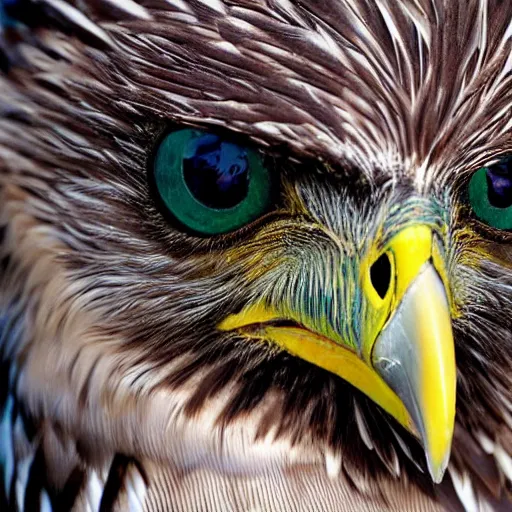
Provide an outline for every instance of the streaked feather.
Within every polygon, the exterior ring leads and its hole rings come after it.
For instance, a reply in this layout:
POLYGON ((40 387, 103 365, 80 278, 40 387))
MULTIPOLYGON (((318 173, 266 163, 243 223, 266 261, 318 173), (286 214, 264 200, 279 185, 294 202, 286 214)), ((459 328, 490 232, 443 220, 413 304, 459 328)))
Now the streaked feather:
MULTIPOLYGON (((267 346, 247 347, 245 339, 215 339, 210 329, 220 314, 257 294, 272 299, 310 297, 312 312, 327 312, 319 293, 338 283, 320 266, 318 254, 328 254, 331 269, 339 267, 340 256, 364 248, 364 242, 394 210, 393 222, 383 225, 388 236, 406 220, 406 210, 420 210, 431 223, 439 222, 440 210, 451 216, 445 242, 454 283, 453 296, 461 314, 455 323, 460 384, 458 421, 465 434, 455 442, 450 477, 443 485, 455 491, 466 510, 509 506, 511 467, 510 425, 512 280, 509 244, 489 249, 473 226, 461 226, 456 193, 473 170, 512 150, 511 119, 512 12, 509 3, 479 0, 465 2, 415 1, 185 1, 136 2, 43 0, 24 3, 42 14, 32 31, 27 17, 20 16, 16 26, 0 31, 0 49, 7 73, 0 80, 0 287, 0 350, 3 388, 1 463, 6 493, 22 505, 25 489, 40 489, 34 496, 45 510, 60 499, 96 510, 102 501, 136 509, 144 502, 150 510, 216 510, 325 508, 372 510, 437 510, 448 494, 424 480, 420 447, 386 418, 370 414, 371 404, 347 385, 267 346), (314 220, 296 226, 286 221, 248 237, 229 267, 224 246, 189 239, 169 229, 147 198, 145 167, 152 145, 168 121, 230 128, 279 154, 283 146, 288 175, 307 174, 286 206, 314 220), (369 185, 354 192, 339 185, 351 180, 355 168, 369 185), (409 186, 421 196, 400 209, 401 186, 409 186), (269 260, 285 258, 289 272, 273 272, 269 260), (242 269, 260 268, 249 285, 240 278, 242 269), (326 192, 317 176, 338 180, 326 192), (20 456, 12 450, 21 445, 34 450, 20 456), (56 467, 44 479, 37 467, 56 467), (302 276, 306 269, 316 277, 307 283, 302 276), (422 196, 435 194, 434 206, 422 196)), ((332 324, 349 304, 342 292, 333 294, 332 324)))

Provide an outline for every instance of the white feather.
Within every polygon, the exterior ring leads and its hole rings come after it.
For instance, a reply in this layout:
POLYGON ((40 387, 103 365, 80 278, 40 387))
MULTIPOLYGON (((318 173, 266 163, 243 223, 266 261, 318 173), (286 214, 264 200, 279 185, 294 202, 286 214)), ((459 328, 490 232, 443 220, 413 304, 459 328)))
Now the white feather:
POLYGON ((146 9, 136 2, 132 0, 103 0, 106 2, 112 4, 115 8, 123 11, 131 16, 142 19, 151 19, 151 17, 146 9))
POLYGON ((356 423, 358 427, 361 437, 363 441, 368 448, 368 449, 373 450, 374 446, 371 439, 371 436, 368 430, 365 419, 364 419, 356 400, 354 400, 354 407, 356 423))
POLYGON ((467 472, 464 471, 461 476, 454 468, 450 467, 448 470, 452 480, 454 488, 466 512, 479 512, 479 508, 470 478, 467 472))
POLYGON ((341 453, 338 452, 336 453, 328 449, 325 454, 325 463, 327 475, 332 479, 337 478, 340 474, 342 463, 341 453))
POLYGON ((53 512, 53 511, 50 499, 47 492, 43 489, 40 496, 40 512, 53 512))
POLYGON ((101 40, 109 46, 113 45, 111 38, 96 24, 90 20, 81 12, 67 2, 60 0, 44 0, 46 4, 50 6, 62 15, 66 19, 78 26, 83 30, 101 40))
POLYGON ((478 432, 476 435, 476 439, 478 440, 480 445, 485 452, 485 453, 489 454, 493 454, 495 450, 495 443, 483 432, 478 432))
POLYGON ((31 466, 35 453, 29 456, 17 461, 16 467, 17 469, 17 476, 15 486, 15 491, 17 503, 21 506, 24 502, 27 486, 29 474, 31 466))
POLYGON ((86 501, 91 510, 95 511, 99 510, 100 505, 104 486, 104 482, 95 470, 92 470, 89 474, 86 490, 85 489, 86 497, 86 501))
POLYGON ((126 478, 125 485, 128 503, 128 507, 129 512, 142 512, 147 489, 143 478, 139 471, 134 467, 132 467, 126 478))
POLYGON ((508 480, 512 482, 512 457, 505 451, 501 445, 497 444, 495 446, 494 454, 496 461, 508 480))

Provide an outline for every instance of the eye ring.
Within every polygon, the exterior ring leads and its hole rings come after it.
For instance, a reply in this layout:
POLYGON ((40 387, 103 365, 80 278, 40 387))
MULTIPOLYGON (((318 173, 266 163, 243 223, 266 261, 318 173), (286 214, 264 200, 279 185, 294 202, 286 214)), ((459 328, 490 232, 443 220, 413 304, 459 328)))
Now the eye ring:
POLYGON ((252 222, 267 212, 271 204, 272 182, 269 171, 263 162, 263 158, 257 150, 240 144, 229 138, 198 129, 179 129, 166 134, 157 148, 152 165, 152 179, 158 202, 178 223, 185 230, 200 236, 210 236, 232 232, 252 222))
POLYGON ((468 187, 468 192, 469 202, 477 218, 484 223, 494 228, 507 231, 512 229, 512 158, 506 156, 495 165, 478 169, 471 178, 468 187))

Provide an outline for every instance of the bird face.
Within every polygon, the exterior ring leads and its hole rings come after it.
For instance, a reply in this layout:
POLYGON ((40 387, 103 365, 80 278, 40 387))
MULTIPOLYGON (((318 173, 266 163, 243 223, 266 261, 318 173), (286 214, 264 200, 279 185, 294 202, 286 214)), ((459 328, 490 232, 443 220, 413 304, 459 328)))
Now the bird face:
MULTIPOLYGON (((443 225, 431 204, 414 197, 401 197, 393 215, 393 202, 382 201, 385 206, 378 213, 368 204, 369 219, 356 207, 351 212, 359 212, 348 221, 356 228, 358 238, 347 241, 331 221, 303 198, 299 207, 306 219, 272 226, 270 235, 278 241, 270 254, 251 248, 242 263, 243 273, 250 284, 252 301, 239 312, 226 318, 219 326, 223 331, 236 329, 249 339, 272 342, 291 353, 338 375, 360 389, 414 433, 420 432, 428 453, 432 473, 438 481, 447 464, 455 415, 455 359, 448 298, 441 276, 446 274, 438 227, 443 225), (257 261, 250 255, 262 253, 263 261, 257 261)), ((315 202, 337 193, 325 189, 309 196, 315 202)), ((246 248, 235 250, 234 259, 246 248)))
MULTIPOLYGON (((324 177, 320 184, 314 175, 291 169, 280 178, 281 192, 278 204, 271 210, 275 218, 267 219, 268 199, 271 195, 272 181, 263 161, 254 153, 234 144, 220 143, 218 137, 181 129, 166 137, 159 147, 155 163, 156 189, 169 211, 182 220, 182 230, 193 227, 203 234, 227 229, 244 221, 245 211, 263 214, 261 227, 238 244, 224 251, 221 259, 236 269, 238 305, 215 326, 222 332, 236 332, 248 344, 273 345, 345 379, 375 401, 410 431, 421 437, 427 451, 430 470, 436 480, 440 480, 448 461, 454 424, 456 375, 450 308, 448 294, 450 289, 445 260, 447 223, 445 210, 436 197, 430 194, 419 194, 412 185, 397 190, 391 181, 382 183, 377 192, 367 186, 366 194, 352 194, 344 176, 324 177), (240 173, 247 173, 244 191, 239 189, 240 173), (230 200, 226 208, 218 202, 226 191, 230 200), (209 188, 201 192, 200 182, 208 179, 209 188), (193 207, 182 203, 188 191, 193 207), (196 181, 185 179, 192 173, 196 181), (197 208, 204 210, 197 216, 197 208)), ((279 172, 279 162, 273 162, 274 173, 279 172)))
MULTIPOLYGON (((387 471, 396 446, 411 456, 416 436, 424 448, 432 479, 441 480, 451 452, 460 467, 468 463, 457 443, 456 422, 476 439, 481 434, 499 437, 510 419, 512 281, 510 91, 507 67, 506 5, 484 13, 463 4, 419 12, 384 1, 376 12, 341 1, 328 6, 310 1, 293 6, 278 1, 273 11, 218 2, 200 8, 181 1, 145 17, 104 27, 114 46, 107 51, 79 41, 63 47, 64 59, 56 66, 53 55, 27 55, 39 73, 17 70, 1 83, 11 104, 2 134, 2 223, 6 230, 1 254, 10 259, 2 276, 2 310, 26 319, 3 349, 33 414, 51 417, 66 429, 120 451, 140 454, 167 458, 168 431, 134 426, 154 421, 144 408, 164 392, 165 424, 192 422, 215 403, 214 425, 222 432, 231 425, 248 430, 242 419, 259 410, 255 439, 271 431, 298 444, 355 455, 362 439, 387 471), (487 52, 475 43, 474 24, 457 25, 464 17, 497 21, 493 34, 480 28, 487 52), (277 396, 280 406, 269 412, 267 404, 277 396), (395 442, 396 428, 408 441, 395 442), (449 38, 458 37, 457 51, 449 38)), ((56 49, 62 42, 56 30, 46 43, 56 49)))

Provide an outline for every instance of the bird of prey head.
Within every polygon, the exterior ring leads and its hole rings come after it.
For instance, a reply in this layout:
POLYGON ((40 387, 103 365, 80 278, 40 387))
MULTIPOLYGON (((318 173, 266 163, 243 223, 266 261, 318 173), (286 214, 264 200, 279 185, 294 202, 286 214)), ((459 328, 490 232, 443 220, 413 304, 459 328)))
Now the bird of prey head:
POLYGON ((498 0, 4 0, 0 2, 0 411, 0 496, 19 509, 128 510, 411 510, 510 510, 512 464, 512 3, 498 0))

